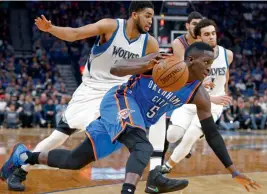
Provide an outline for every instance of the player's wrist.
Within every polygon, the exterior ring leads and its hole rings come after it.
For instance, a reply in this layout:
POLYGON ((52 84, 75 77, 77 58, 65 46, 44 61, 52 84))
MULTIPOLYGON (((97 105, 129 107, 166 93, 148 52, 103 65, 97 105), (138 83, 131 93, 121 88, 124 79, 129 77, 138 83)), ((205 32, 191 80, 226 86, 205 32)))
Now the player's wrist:
POLYGON ((47 30, 48 33, 52 33, 53 30, 55 26, 53 25, 51 25, 47 30))
POLYGON ((237 170, 237 167, 236 169, 233 163, 232 166, 231 164, 228 168, 227 166, 227 169, 232 176, 236 174, 236 172, 240 172, 237 170))
POLYGON ((235 170, 232 174, 232 178, 234 178, 242 173, 240 173, 240 172, 236 170, 236 172, 235 170))

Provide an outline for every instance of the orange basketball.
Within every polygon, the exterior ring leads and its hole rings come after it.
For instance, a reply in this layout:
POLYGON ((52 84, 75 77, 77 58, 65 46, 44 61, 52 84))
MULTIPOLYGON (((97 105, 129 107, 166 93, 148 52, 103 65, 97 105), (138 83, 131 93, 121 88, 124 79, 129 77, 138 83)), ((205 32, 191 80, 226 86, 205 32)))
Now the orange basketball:
POLYGON ((174 56, 170 56, 165 59, 161 60, 159 64, 155 65, 153 69, 152 76, 154 81, 158 86, 160 88, 165 91, 172 92, 176 91, 182 88, 187 83, 189 75, 189 72, 186 64, 182 61, 183 62, 178 62, 178 59, 174 56))

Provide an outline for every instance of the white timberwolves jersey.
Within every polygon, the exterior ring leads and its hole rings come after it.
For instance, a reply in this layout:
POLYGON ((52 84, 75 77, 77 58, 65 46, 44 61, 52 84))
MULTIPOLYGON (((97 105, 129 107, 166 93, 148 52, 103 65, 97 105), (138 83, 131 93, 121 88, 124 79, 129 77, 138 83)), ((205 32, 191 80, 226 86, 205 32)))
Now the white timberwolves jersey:
POLYGON ((212 96, 216 96, 225 95, 225 94, 226 74, 228 70, 228 63, 226 49, 220 46, 216 46, 218 47, 218 55, 215 59, 212 64, 210 73, 208 77, 206 79, 213 82, 215 85, 216 86, 212 89, 208 90, 209 94, 212 96))
POLYGON ((137 38, 133 40, 129 40, 126 35, 125 29, 126 27, 126 21, 122 19, 117 19, 118 25, 116 30, 111 37, 110 40, 101 45, 99 43, 100 37, 98 37, 92 49, 89 61, 86 64, 82 79, 83 83, 95 89, 100 90, 107 90, 114 86, 122 83, 127 81, 130 76, 121 77, 113 76, 110 72, 111 67, 115 65, 116 60, 124 59, 128 59, 141 57, 145 55, 146 48, 148 36, 148 33, 142 34, 137 38))

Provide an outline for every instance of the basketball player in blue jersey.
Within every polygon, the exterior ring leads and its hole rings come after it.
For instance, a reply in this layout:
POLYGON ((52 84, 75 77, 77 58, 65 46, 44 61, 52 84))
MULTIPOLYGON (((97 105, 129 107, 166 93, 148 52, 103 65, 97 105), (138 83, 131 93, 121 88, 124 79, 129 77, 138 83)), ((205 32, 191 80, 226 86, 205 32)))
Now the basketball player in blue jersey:
MULTIPOLYGON (((185 58, 189 71, 189 76, 188 83, 178 91, 168 92, 161 90, 154 82, 151 75, 151 70, 155 64, 154 54, 149 55, 144 58, 138 59, 123 60, 111 69, 111 73, 118 76, 133 75, 127 82, 121 85, 115 86, 106 93, 101 103, 100 112, 100 118, 92 122, 87 128, 86 132, 87 136, 85 141, 72 151, 60 149, 57 149, 46 152, 31 152, 22 144, 17 144, 14 149, 12 154, 4 166, 4 172, 10 166, 18 166, 26 163, 31 164, 45 164, 52 167, 57 167, 61 169, 78 169, 93 161, 98 160, 112 153, 123 144, 129 149, 130 154, 126 166, 126 174, 124 183, 122 187, 121 194, 131 194, 135 192, 136 186, 140 179, 154 149, 146 136, 146 129, 157 122, 162 115, 167 112, 180 107, 186 103, 194 103, 197 107, 197 113, 204 133, 206 137, 207 142, 235 180, 240 184, 244 186, 253 188, 260 187, 257 183, 239 172, 235 167, 228 153, 224 142, 214 123, 211 113, 211 106, 209 96, 201 83, 210 71, 214 56, 213 49, 206 43, 198 42, 189 46, 185 54, 185 58), (83 162, 86 158, 87 163, 83 162)), ((158 185, 145 191, 148 193, 164 193, 182 189, 188 185, 187 180, 182 180, 175 185, 171 183, 173 180, 165 178, 162 174, 160 165, 150 172, 148 179, 149 185, 158 185)), ((166 59, 166 63, 176 64, 179 63, 175 57, 172 56, 166 59)))
MULTIPOLYGON (((149 1, 134 1, 130 3, 129 12, 130 17, 127 21, 122 19, 104 19, 92 24, 77 28, 63 27, 55 26, 43 16, 36 18, 35 23, 40 31, 49 33, 62 40, 70 42, 96 36, 98 37, 93 47, 82 78, 82 82, 74 93, 70 102, 60 122, 51 135, 39 143, 33 151, 38 152, 48 151, 56 148, 60 146, 75 132, 85 131, 87 126, 94 120, 99 117, 99 109, 102 98, 109 89, 116 85, 123 83, 128 80, 129 76, 122 77, 118 77, 111 74, 110 70, 117 60, 141 57, 150 53, 157 53, 159 49, 157 41, 147 33, 152 24, 152 18, 154 14, 154 5, 149 1)), ((1 171, 0 176, 4 180, 8 178, 11 173, 13 174, 7 181, 9 189, 22 191, 25 187, 20 183, 26 179, 26 177, 29 165, 20 167, 13 172, 14 168, 7 172, 1 171)), ((83 158, 85 164, 88 158, 83 158)), ((76 157, 84 157, 82 155, 76 157)))
MULTIPOLYGON (((149 133, 149 140, 152 144, 154 148, 154 152, 151 156, 150 165, 150 170, 152 170, 158 165, 159 165, 163 164, 164 160, 165 154, 168 148, 168 142, 164 137, 166 136, 167 132, 166 132, 168 128, 170 123, 170 119, 172 112, 172 111, 166 113, 166 116, 165 126, 163 120, 161 119, 165 119, 165 118, 161 118, 158 124, 154 127, 154 126, 150 128, 149 133), (161 123, 163 123, 163 127, 162 125, 161 123)), ((189 45, 195 42, 196 42, 196 38, 194 35, 194 28, 198 22, 200 22, 203 17, 199 12, 191 12, 188 16, 187 22, 186 22, 185 26, 187 30, 187 33, 176 38, 172 43, 173 52, 175 55, 179 60, 179 61, 183 61, 184 59, 184 54, 189 45)))

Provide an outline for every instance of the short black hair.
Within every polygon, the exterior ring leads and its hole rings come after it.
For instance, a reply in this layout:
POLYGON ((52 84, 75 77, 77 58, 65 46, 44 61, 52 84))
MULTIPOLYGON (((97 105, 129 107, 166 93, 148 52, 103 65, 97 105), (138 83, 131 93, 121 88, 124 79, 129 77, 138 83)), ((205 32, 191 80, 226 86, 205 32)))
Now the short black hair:
POLYGON ((194 19, 203 19, 203 17, 199 12, 193 11, 195 12, 191 12, 188 16, 187 23, 189 23, 194 19))
POLYGON ((141 11, 146 8, 152 8, 154 11, 154 6, 151 1, 133 1, 130 3, 129 10, 129 15, 130 17, 132 13, 135 12, 141 11))
POLYGON ((208 26, 214 26, 216 30, 217 26, 216 23, 212 20, 208 19, 204 19, 202 20, 195 26, 194 31, 195 36, 200 36, 201 34, 201 29, 208 26))
POLYGON ((201 51, 209 51, 214 52, 213 48, 208 44, 203 42, 196 42, 192 44, 186 49, 185 54, 184 56, 185 60, 190 56, 191 56, 195 53, 201 51))

